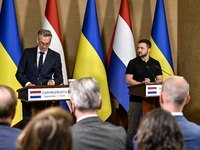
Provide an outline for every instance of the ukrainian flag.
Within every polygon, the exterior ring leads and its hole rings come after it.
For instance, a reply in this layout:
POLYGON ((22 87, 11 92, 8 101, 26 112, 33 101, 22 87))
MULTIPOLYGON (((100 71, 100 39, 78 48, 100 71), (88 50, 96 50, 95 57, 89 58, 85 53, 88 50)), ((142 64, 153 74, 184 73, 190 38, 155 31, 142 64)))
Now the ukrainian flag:
POLYGON ((102 98, 102 106, 101 110, 99 110, 98 114, 101 119, 105 120, 110 116, 111 112, 111 107, 110 98, 105 67, 103 54, 101 40, 98 22, 97 14, 96 9, 95 0, 88 0, 82 30, 80 38, 78 50, 76 60, 73 76, 74 79, 77 79, 85 77, 91 77, 95 78, 98 82, 100 86, 102 98))
MULTIPOLYGON (((18 82, 15 77, 15 72, 16 74, 18 64, 22 54, 21 49, 19 37, 17 22, 15 11, 14 1, 12 0, 3 0, 2 5, 0 17, 0 71, 1 69, 0 78, 0 84, 9 86, 15 90, 15 91, 20 88, 21 88, 21 86, 18 82)), ((12 122, 12 125, 14 125, 20 121, 22 120, 22 109, 21 102, 18 100, 15 117, 12 122)))
POLYGON ((162 0, 157 0, 156 8, 154 18, 151 36, 150 39, 152 46, 150 53, 150 56, 155 59, 159 61, 161 65, 162 70, 165 71, 165 72, 163 72, 163 80, 170 76, 167 74, 174 75, 174 71, 171 53, 169 38, 168 33, 166 18, 164 5, 164 1, 162 0))

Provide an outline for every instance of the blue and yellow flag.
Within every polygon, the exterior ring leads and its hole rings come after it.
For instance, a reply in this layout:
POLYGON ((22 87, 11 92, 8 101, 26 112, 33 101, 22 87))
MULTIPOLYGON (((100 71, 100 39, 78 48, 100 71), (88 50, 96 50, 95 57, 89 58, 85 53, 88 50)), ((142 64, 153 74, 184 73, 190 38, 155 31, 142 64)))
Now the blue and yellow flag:
POLYGON ((170 76, 167 74, 174 75, 174 71, 171 53, 169 38, 168 33, 166 18, 164 5, 164 1, 162 0, 157 0, 156 8, 154 18, 151 36, 150 39, 152 46, 150 53, 150 56, 155 59, 159 61, 161 65, 162 70, 166 72, 163 72, 163 80, 170 76))
POLYGON ((85 77, 91 77, 95 78, 98 82, 100 86, 102 99, 102 106, 101 110, 99 110, 98 114, 101 119, 105 120, 110 116, 111 112, 111 107, 110 98, 105 67, 103 54, 101 40, 98 22, 95 0, 88 0, 85 15, 82 31, 80 38, 78 50, 76 60, 73 76, 74 79, 77 79, 85 77))
MULTIPOLYGON (((9 86, 15 90, 15 91, 20 88, 21 88, 21 86, 15 77, 15 72, 16 74, 18 64, 22 54, 21 49, 19 37, 17 22, 15 11, 14 1, 12 0, 3 0, 2 5, 0 17, 0 72, 1 70, 0 77, 0 84, 9 86)), ((21 102, 18 100, 16 112, 15 117, 12 122, 12 125, 14 125, 20 121, 22 120, 22 109, 21 102)))

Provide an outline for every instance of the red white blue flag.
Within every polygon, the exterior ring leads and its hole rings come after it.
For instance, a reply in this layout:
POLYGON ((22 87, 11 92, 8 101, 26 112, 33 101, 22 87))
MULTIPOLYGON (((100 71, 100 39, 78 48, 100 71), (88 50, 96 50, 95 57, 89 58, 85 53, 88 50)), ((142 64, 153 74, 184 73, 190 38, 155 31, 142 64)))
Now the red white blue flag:
MULTIPOLYGON (((64 84, 68 84, 68 81, 67 72, 65 60, 63 48, 62 44, 60 28, 59 21, 58 13, 57 9, 57 5, 56 0, 47 0, 46 9, 43 24, 43 29, 45 29, 50 30, 52 34, 52 38, 50 48, 59 53, 61 57, 62 66, 62 70, 63 74, 64 84)), ((61 101, 60 104, 61 107, 71 111, 71 106, 70 101, 64 102, 66 101, 61 101)))
POLYGON ((136 57, 135 50, 134 40, 132 32, 130 16, 129 11, 128 1, 126 0, 122 0, 118 18, 113 35, 113 37, 110 46, 107 59, 108 73, 108 80, 109 88, 112 93, 122 106, 128 111, 129 105, 129 101, 128 88, 126 87, 130 86, 126 83, 126 78, 125 74, 128 63, 130 60, 136 57))

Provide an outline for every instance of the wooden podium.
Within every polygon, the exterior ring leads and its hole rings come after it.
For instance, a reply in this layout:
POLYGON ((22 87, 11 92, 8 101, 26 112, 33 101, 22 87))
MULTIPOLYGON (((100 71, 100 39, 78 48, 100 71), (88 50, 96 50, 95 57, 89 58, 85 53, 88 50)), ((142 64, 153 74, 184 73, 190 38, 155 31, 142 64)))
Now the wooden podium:
POLYGON ((151 83, 146 84, 144 83, 140 84, 131 86, 128 86, 129 90, 129 94, 132 95, 133 95, 137 96, 142 97, 143 109, 143 115, 152 110, 156 108, 160 107, 159 104, 159 98, 162 86, 162 83, 153 82, 151 83))
POLYGON ((22 88, 17 90, 18 94, 18 99, 19 99, 28 103, 32 103, 32 117, 34 116, 40 111, 46 108, 47 107, 53 106, 57 106, 59 105, 59 101, 65 101, 70 100, 70 93, 68 85, 53 85, 49 86, 45 85, 40 85, 42 86, 31 86, 22 88))

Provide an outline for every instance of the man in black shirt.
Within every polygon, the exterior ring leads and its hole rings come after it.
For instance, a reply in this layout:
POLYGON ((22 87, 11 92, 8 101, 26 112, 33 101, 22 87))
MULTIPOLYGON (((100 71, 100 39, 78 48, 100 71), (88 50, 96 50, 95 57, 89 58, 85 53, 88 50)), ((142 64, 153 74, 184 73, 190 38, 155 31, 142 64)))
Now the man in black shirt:
MULTIPOLYGON (((149 40, 145 39, 138 41, 137 54, 138 52, 138 57, 135 58, 131 60, 130 61, 127 67, 126 74, 126 80, 127 84, 134 85, 140 84, 143 83, 158 82, 162 82, 162 78, 163 78, 161 69, 160 64, 158 61, 150 57, 149 55, 151 48, 151 44, 149 40)), ((140 118, 142 114, 142 101, 141 97, 130 95, 130 101, 128 113, 128 129, 127 134, 129 145, 132 143, 133 136, 136 134, 139 121, 140 118)))

